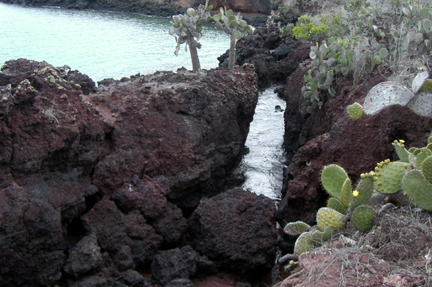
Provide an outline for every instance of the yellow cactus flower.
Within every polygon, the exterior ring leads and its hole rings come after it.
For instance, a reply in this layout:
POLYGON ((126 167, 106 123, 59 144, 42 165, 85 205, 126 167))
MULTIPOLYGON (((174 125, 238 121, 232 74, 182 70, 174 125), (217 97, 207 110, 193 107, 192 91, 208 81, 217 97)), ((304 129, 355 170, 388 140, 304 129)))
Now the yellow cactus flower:
POLYGON ((403 140, 399 140, 400 145, 401 144, 404 144, 406 142, 403 140))
POLYGON ((353 193, 353 195, 354 197, 358 197, 359 193, 359 191, 358 190, 354 190, 353 193))

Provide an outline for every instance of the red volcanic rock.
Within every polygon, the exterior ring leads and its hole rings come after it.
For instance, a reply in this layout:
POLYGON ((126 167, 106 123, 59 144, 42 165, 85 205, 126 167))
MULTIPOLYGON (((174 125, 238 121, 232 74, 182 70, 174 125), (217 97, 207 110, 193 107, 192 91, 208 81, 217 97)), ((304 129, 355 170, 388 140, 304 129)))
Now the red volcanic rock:
POLYGON ((65 254, 62 246, 69 224, 86 209, 86 200, 98 191, 90 182, 89 173, 103 149, 104 132, 99 114, 81 99, 79 86, 65 80, 63 72, 47 63, 20 59, 15 61, 8 61, 2 67, 0 75, 0 227, 2 238, 0 245, 0 266, 1 286, 14 286, 19 283, 32 282, 43 285, 49 285, 60 278, 65 254))
POLYGON ((100 83, 99 94, 91 94, 87 99, 100 111, 105 123, 113 128, 110 137, 111 151, 96 165, 93 177, 93 183, 107 194, 111 194, 129 180, 135 174, 140 177, 144 174, 151 177, 159 177, 169 185, 170 191, 168 198, 184 207, 195 207, 202 197, 217 194, 226 182, 231 171, 241 159, 244 145, 258 97, 257 78, 252 66, 245 66, 231 71, 220 69, 204 71, 198 74, 180 70, 176 73, 168 72, 158 72, 152 75, 134 78, 130 81, 100 83))
POLYGON ((260 13, 269 15, 271 11, 271 5, 270 1, 264 0, 253 1, 249 0, 210 0, 208 5, 213 5, 214 9, 218 9, 221 7, 226 7, 226 10, 231 9, 234 11, 239 11, 249 13, 260 13))
POLYGON ((344 168, 350 176, 354 183, 358 180, 361 173, 369 172, 375 167, 377 162, 387 159, 397 159, 391 143, 396 139, 404 139, 407 147, 424 145, 432 129, 432 119, 417 116, 406 107, 395 106, 385 109, 380 114, 373 117, 364 117, 356 121, 352 120, 346 112, 346 107, 355 102, 362 103, 369 90, 375 85, 385 80, 378 71, 372 74, 366 74, 361 84, 356 87, 352 86, 352 81, 348 79, 341 83, 335 97, 328 97, 322 109, 309 114, 305 111, 307 107, 300 90, 303 82, 302 78, 307 69, 304 64, 288 78, 284 93, 287 104, 285 112, 285 126, 284 145, 290 165, 285 171, 283 192, 285 196, 282 201, 278 213, 278 219, 281 223, 295 221, 300 219, 312 223, 315 219, 314 215, 318 208, 325 205, 325 200, 328 196, 321 187, 319 175, 324 165, 335 163, 344 168))
MULTIPOLYGON (((153 228, 146 223, 146 221, 140 212, 136 210, 125 215, 120 212, 112 201, 106 200, 101 200, 90 211, 81 217, 87 230, 91 233, 95 233, 100 247, 114 256, 125 252, 125 248, 129 249, 129 255, 133 260, 135 264, 140 264, 150 262, 156 253, 162 241, 161 237, 157 235, 153 228)), ((122 260, 121 256, 117 256, 117 261, 122 260)))
POLYGON ((203 199, 192 215, 189 222, 190 228, 190 233, 195 250, 206 256, 222 269, 235 270, 251 276, 261 276, 274 265, 277 237, 274 221, 275 206, 272 200, 262 195, 258 196, 247 191, 237 188, 208 199, 203 199))

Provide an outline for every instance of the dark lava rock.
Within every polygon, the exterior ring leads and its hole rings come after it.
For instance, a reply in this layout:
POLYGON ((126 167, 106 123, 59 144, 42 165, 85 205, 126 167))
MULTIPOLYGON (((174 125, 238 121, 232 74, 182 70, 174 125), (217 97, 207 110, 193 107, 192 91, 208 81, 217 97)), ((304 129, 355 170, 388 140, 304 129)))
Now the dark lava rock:
POLYGON ((141 181, 136 174, 134 175, 130 183, 123 184, 123 187, 117 190, 112 197, 120 208, 127 211, 134 210, 139 210, 146 219, 158 218, 157 217, 162 214, 167 204, 167 201, 165 196, 168 192, 169 188, 145 175, 141 181))
MULTIPOLYGON (((129 247, 131 256, 136 264, 147 263, 151 261, 156 253, 162 241, 162 239, 154 230, 150 225, 146 224, 146 220, 138 210, 133 211, 125 215, 119 211, 113 202, 108 200, 102 200, 97 203, 90 211, 81 217, 87 230, 96 234, 100 247, 115 255, 119 252, 125 254, 126 251, 125 246, 129 247)), ((121 265, 124 260, 125 256, 117 256, 117 263, 121 265)))
POLYGON ((64 271, 69 274, 76 278, 80 277, 82 275, 98 268, 103 264, 103 258, 100 252, 100 248, 97 243, 97 239, 95 234, 90 234, 79 241, 77 245, 69 250, 69 257, 64 267, 64 271))
POLYGON ((234 189, 208 199, 202 199, 199 205, 190 218, 190 233, 195 249, 216 263, 222 269, 235 270, 249 276, 258 276, 263 274, 271 268, 274 264, 277 241, 277 234, 274 222, 275 206, 272 200, 262 195, 258 196, 242 189, 234 189))
POLYGON ((161 251, 157 254, 152 262, 151 266, 152 276, 160 285, 165 285, 171 281, 171 286, 185 286, 183 285, 173 285, 172 280, 180 278, 187 279, 196 272, 197 266, 196 266, 198 255, 190 246, 186 246, 180 249, 178 248, 165 251, 161 251))
MULTIPOLYGON (((236 45, 236 65, 242 65, 246 63, 254 65, 258 78, 258 83, 260 88, 266 88, 273 84, 285 83, 287 77, 296 70, 300 63, 309 58, 310 43, 302 43, 290 37, 281 37, 279 29, 276 25, 268 25, 264 28, 258 29, 251 35, 241 38, 236 45)), ((228 67, 228 51, 218 58, 220 67, 228 67)))
POLYGON ((180 240, 182 236, 185 232, 188 227, 187 220, 183 216, 182 210, 175 205, 168 202, 164 208, 160 216, 154 220, 150 221, 149 224, 155 229, 156 233, 163 237, 163 244, 168 245, 176 242, 180 240))
POLYGON ((175 279, 169 282, 169 283, 163 286, 167 287, 194 287, 194 284, 188 279, 181 278, 179 279, 175 279))
POLYGON ((241 160, 244 145, 257 101, 258 95, 257 78, 253 67, 248 65, 231 71, 221 68, 202 72, 198 74, 180 70, 176 73, 168 72, 159 72, 127 81, 115 81, 106 86, 99 86, 100 94, 93 94, 86 98, 98 109, 106 124, 113 127, 110 137, 111 152, 96 164, 93 176, 93 183, 106 194, 111 194, 130 180, 135 173, 141 179, 143 174, 166 181, 171 191, 167 195, 167 199, 183 208, 194 208, 203 196, 217 195, 229 179, 229 175, 241 160))

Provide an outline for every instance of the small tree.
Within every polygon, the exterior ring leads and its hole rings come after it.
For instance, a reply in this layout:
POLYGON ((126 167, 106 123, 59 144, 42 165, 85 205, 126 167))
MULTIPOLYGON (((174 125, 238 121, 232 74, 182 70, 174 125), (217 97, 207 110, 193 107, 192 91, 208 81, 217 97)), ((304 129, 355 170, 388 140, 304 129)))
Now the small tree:
POLYGON ((233 11, 231 9, 227 11, 226 8, 220 8, 220 13, 213 16, 213 20, 216 22, 215 24, 217 28, 223 30, 230 35, 229 63, 228 67, 231 71, 234 67, 236 53, 235 49, 236 41, 242 37, 242 33, 239 31, 246 31, 252 33, 254 28, 250 25, 248 25, 246 21, 241 19, 242 17, 239 12, 236 16, 233 15, 233 11))
POLYGON ((185 48, 186 52, 189 45, 189 49, 191 56, 193 71, 196 72, 200 70, 200 64, 198 56, 197 49, 201 48, 201 44, 197 41, 202 37, 202 32, 203 26, 207 21, 211 19, 210 11, 213 9, 213 5, 208 6, 209 0, 207 0, 205 5, 200 5, 196 10, 192 8, 188 8, 185 14, 174 15, 173 17, 172 25, 169 31, 170 35, 176 35, 175 37, 177 44, 175 54, 177 56, 180 49, 180 45, 186 43, 187 45, 185 48))

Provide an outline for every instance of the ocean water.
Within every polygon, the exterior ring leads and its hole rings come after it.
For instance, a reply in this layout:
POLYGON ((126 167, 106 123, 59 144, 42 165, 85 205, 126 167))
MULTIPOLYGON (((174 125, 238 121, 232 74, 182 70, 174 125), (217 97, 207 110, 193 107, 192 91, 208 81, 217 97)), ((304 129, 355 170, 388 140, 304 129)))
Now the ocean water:
MULTIPOLYGON (((189 51, 184 51, 184 44, 177 58, 174 54, 176 44, 174 36, 169 35, 170 18, 154 17, 136 14, 105 12, 68 10, 51 7, 41 8, 31 8, 4 4, 0 3, 0 66, 6 61, 11 59, 24 58, 40 61, 44 60, 56 67, 66 65, 87 75, 95 81, 110 78, 118 79, 139 73, 148 74, 160 70, 176 70, 182 67, 192 69, 189 51)), ((204 27, 204 35, 200 41, 202 47, 198 52, 202 69, 218 67, 217 57, 224 53, 229 47, 229 36, 222 31, 210 25, 204 27)))
MULTIPOLYGON (((106 78, 118 79, 139 73, 143 75, 161 71, 174 71, 182 67, 192 69, 189 52, 184 50, 184 45, 177 58, 174 54, 176 43, 174 37, 169 35, 170 18, 153 17, 136 14, 105 12, 66 10, 53 7, 39 8, 30 8, 0 3, 0 67, 6 60, 22 58, 39 61, 45 61, 57 67, 66 65, 87 75, 96 82, 106 78)), ((283 123, 283 112, 275 111, 276 104, 285 109, 285 102, 277 97, 272 87, 260 93, 259 100, 246 144, 250 151, 244 158, 239 168, 244 171, 247 179, 243 187, 257 194, 263 194, 276 200, 280 198, 283 162, 282 143, 284 130, 283 123)), ((229 48, 229 36, 223 32, 209 25, 204 28, 204 35, 200 41, 202 47, 198 52, 202 69, 208 69, 218 67, 217 58, 229 48)))

